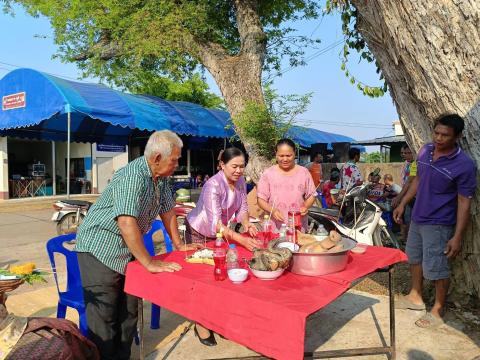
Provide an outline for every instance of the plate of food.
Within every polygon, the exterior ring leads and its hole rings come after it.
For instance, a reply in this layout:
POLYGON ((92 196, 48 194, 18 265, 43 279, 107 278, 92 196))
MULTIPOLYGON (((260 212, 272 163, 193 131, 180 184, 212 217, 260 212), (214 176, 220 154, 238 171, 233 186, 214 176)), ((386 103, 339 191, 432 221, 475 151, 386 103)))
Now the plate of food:
POLYGON ((35 264, 31 262, 18 265, 12 265, 0 269, 0 281, 23 280, 30 284, 37 282, 46 282, 44 277, 47 273, 36 268, 35 264))
POLYGON ((190 263, 201 264, 214 265, 213 254, 213 250, 208 248, 204 248, 196 251, 185 259, 186 262, 190 263))

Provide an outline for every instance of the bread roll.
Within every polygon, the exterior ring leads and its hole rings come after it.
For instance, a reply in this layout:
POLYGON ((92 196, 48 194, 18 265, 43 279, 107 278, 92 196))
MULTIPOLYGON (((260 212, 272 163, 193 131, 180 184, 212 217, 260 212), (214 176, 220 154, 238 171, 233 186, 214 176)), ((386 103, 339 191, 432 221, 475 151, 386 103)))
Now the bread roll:
POLYGON ((336 243, 340 242, 342 238, 338 232, 334 230, 332 230, 331 232, 330 230, 329 238, 335 243, 336 243))
POLYGON ((305 234, 300 232, 301 231, 297 231, 297 242, 299 245, 300 246, 308 244, 316 241, 315 237, 309 234, 305 234))
POLYGON ((319 243, 324 249, 328 250, 334 247, 337 243, 331 240, 330 237, 326 237, 326 238, 320 241, 319 243))
POLYGON ((343 243, 340 243, 338 244, 332 248, 327 251, 329 252, 333 252, 331 253, 338 252, 344 250, 344 248, 343 243))

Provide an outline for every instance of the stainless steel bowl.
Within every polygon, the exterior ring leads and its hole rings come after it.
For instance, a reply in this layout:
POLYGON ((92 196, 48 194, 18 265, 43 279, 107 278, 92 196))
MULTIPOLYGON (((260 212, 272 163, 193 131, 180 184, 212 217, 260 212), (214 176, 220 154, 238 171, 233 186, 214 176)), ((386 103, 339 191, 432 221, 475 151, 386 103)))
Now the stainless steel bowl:
POLYGON ((356 246, 356 242, 351 239, 344 237, 342 237, 344 248, 342 251, 331 253, 304 253, 294 252, 293 255, 290 267, 290 271, 296 274, 311 276, 317 276, 324 275, 344 270, 347 264, 349 251, 356 246))

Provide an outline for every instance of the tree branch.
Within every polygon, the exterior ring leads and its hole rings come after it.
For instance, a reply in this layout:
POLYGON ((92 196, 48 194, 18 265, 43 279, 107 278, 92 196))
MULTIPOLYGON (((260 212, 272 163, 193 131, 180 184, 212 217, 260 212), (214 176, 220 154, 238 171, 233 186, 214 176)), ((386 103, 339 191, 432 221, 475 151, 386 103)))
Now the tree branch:
POLYGON ((83 51, 72 57, 73 61, 84 61, 97 55, 102 60, 109 60, 116 57, 120 56, 122 53, 121 46, 116 42, 112 41, 111 37, 109 32, 105 30, 101 34, 98 42, 97 42, 89 48, 83 51))

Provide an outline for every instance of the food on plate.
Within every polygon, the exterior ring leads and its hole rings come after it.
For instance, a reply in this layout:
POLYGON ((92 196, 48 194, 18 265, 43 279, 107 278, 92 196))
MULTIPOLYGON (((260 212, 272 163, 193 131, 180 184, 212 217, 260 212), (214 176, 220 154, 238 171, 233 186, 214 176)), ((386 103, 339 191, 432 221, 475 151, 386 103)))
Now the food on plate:
POLYGON ((277 239, 269 242, 267 249, 253 249, 253 256, 249 263, 250 268, 255 270, 266 271, 273 271, 287 268, 289 264, 292 257, 292 253, 289 249, 285 248, 280 248, 276 247, 281 241, 281 239, 277 239))
POLYGON ((186 262, 191 263, 198 263, 203 264, 214 265, 213 255, 213 251, 212 249, 204 248, 205 249, 198 250, 186 258, 186 262))
MULTIPOLYGON (((332 252, 330 253, 337 252, 343 250, 343 245, 341 236, 335 231, 333 229, 327 237, 320 241, 312 241, 304 242, 299 251, 301 253, 321 253, 332 252)), ((308 239, 306 236, 304 239, 308 239)))
POLYGON ((26 275, 33 274, 31 273, 35 270, 36 266, 34 263, 31 262, 20 265, 12 266, 9 267, 9 272, 16 275, 26 275))

